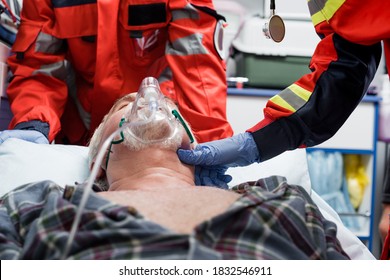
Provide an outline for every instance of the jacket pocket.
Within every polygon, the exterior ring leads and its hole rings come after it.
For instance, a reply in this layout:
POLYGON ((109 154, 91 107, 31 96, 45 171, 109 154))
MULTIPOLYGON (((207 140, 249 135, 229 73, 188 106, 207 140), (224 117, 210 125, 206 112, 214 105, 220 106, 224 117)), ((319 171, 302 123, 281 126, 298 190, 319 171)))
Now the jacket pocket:
POLYGON ((62 7, 54 8, 54 12, 56 20, 53 30, 54 36, 64 39, 74 38, 81 37, 87 37, 96 36, 97 32, 98 19, 97 14, 97 3, 89 3, 91 4, 76 5, 69 7, 62 7))
POLYGON ((12 46, 12 51, 16 53, 22 53, 26 52, 29 47, 35 42, 42 28, 41 26, 27 24, 23 24, 21 25, 20 25, 18 30, 18 34, 14 43, 12 46))

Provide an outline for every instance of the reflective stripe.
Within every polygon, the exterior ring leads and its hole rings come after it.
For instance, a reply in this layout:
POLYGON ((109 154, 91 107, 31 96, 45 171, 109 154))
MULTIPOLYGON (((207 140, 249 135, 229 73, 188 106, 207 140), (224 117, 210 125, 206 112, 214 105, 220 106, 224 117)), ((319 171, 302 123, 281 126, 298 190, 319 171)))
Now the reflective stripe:
POLYGON ((290 111, 295 112, 295 109, 292 107, 283 99, 278 95, 276 95, 269 100, 276 104, 280 106, 289 110, 290 111))
MULTIPOLYGON (((208 54, 207 50, 204 47, 202 43, 203 34, 196 33, 186 37, 180 38, 170 44, 168 43, 166 47, 166 54, 171 55, 180 55, 203 54, 208 54)), ((183 19, 190 19, 199 20, 199 14, 197 9, 191 5, 187 4, 183 9, 177 10, 172 10, 172 21, 183 19)))
POLYGON ((314 26, 318 25, 320 23, 326 21, 326 19, 322 13, 320 12, 317 13, 311 16, 312 22, 314 26))
POLYGON ((35 47, 35 51, 38 52, 53 54, 58 53, 62 48, 64 41, 48 34, 41 32, 40 32, 37 38, 36 44, 35 47))
POLYGON ((199 18, 199 14, 197 9, 196 9, 191 5, 187 4, 183 9, 177 10, 173 10, 172 13, 172 21, 174 21, 182 19, 191 19, 198 20, 199 18))
POLYGON ((296 84, 293 84, 288 87, 291 91, 292 91, 298 96, 302 99, 303 99, 305 103, 308 101, 312 93, 312 92, 309 91, 301 87, 296 84))
POLYGON ((158 76, 158 81, 160 84, 166 81, 171 81, 173 77, 172 71, 171 71, 170 67, 166 67, 161 73, 159 77, 158 76))
POLYGON ((58 79, 65 81, 67 76, 67 67, 69 67, 69 62, 65 61, 61 61, 55 63, 41 66, 41 68, 33 72, 33 75, 37 75, 40 74, 57 78, 58 79))
POLYGON ((308 5, 310 13, 312 16, 317 13, 321 11, 324 7, 326 2, 326 0, 308 0, 308 5))
POLYGON ((79 115, 84 125, 88 130, 90 129, 91 119, 91 114, 84 110, 84 109, 79 100, 77 96, 77 89, 75 75, 76 77, 73 67, 69 67, 68 72, 67 79, 66 77, 66 82, 68 89, 68 93, 71 98, 76 106, 77 109, 79 113, 79 115))
POLYGON ((59 8, 75 6, 87 4, 92 4, 97 3, 97 0, 52 0, 53 7, 55 8, 59 8))
POLYGON ((168 43, 166 47, 166 54, 171 55, 189 55, 204 54, 208 54, 207 49, 203 46, 202 42, 203 34, 197 33, 186 37, 180 38, 171 43, 173 44, 168 43))
POLYGON ((63 81, 67 84, 68 89, 68 93, 76 105, 80 116, 83 122, 87 129, 91 128, 90 127, 91 119, 90 113, 86 112, 79 101, 77 97, 77 88, 75 82, 75 75, 73 69, 71 65, 68 61, 64 60, 59 62, 48 65, 43 66, 39 69, 34 71, 33 74, 34 75, 42 74, 43 75, 54 77, 63 81))
POLYGON ((295 84, 293 84, 289 86, 289 87, 285 89, 280 93, 271 98, 271 101, 276 104, 293 112, 297 111, 299 109, 304 105, 305 105, 311 95, 311 92, 304 89, 295 84))
POLYGON ((314 25, 316 25, 325 20, 329 21, 337 11, 344 3, 347 0, 312 0, 307 4, 309 5, 309 9, 312 16, 312 21, 314 25))

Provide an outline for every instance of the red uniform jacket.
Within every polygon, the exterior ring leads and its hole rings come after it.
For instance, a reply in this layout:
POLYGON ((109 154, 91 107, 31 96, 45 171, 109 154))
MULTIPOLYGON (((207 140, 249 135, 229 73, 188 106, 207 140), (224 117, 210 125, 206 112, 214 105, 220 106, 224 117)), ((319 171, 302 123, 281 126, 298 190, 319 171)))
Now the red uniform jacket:
POLYGON ((312 72, 302 77, 297 81, 269 100, 264 111, 265 118, 252 128, 248 129, 253 135, 259 150, 261 160, 265 161, 287 150, 317 145, 333 136, 347 119, 360 102, 373 78, 379 63, 381 54, 381 41, 383 41, 388 66, 390 66, 390 1, 376 0, 365 1, 357 0, 309 0, 308 4, 314 26, 321 39, 315 50, 310 63, 310 68, 312 72))
POLYGON ((232 136, 232 130, 226 119, 226 82, 224 62, 218 54, 217 34, 223 18, 215 12, 211 1, 187 0, 46 0, 38 1, 24 1, 22 12, 22 21, 12 50, 14 54, 9 58, 8 63, 14 75, 7 92, 14 116, 10 128, 18 124, 35 120, 49 123, 49 140, 56 138, 60 143, 65 137, 70 144, 85 144, 96 127, 109 110, 116 99, 125 94, 137 91, 141 80, 147 76, 157 77, 164 93, 176 101, 182 114, 191 126, 198 141, 202 142, 232 136))

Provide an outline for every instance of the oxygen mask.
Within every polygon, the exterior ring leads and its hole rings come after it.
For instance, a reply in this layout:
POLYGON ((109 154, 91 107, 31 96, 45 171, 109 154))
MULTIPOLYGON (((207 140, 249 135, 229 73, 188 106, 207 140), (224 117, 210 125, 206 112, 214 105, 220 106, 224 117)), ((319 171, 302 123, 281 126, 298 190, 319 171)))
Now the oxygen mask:
POLYGON ((128 123, 127 127, 123 130, 124 144, 137 150, 142 148, 149 144, 169 142, 172 139, 176 137, 180 131, 180 123, 173 113, 173 104, 165 98, 161 91, 157 80, 151 76, 143 80, 136 96, 134 103, 130 104, 127 110, 124 114, 122 121, 126 124, 128 123))

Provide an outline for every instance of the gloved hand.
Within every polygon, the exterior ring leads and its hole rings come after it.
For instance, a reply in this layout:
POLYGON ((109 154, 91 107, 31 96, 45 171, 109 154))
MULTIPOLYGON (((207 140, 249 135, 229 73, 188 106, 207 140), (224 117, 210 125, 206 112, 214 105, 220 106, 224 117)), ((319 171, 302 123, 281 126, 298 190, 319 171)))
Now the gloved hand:
POLYGON ((226 175, 225 173, 227 169, 226 167, 220 166, 212 166, 210 167, 197 165, 196 167, 195 165, 195 184, 198 186, 216 186, 223 189, 228 189, 228 184, 232 179, 231 175, 226 175))
POLYGON ((39 144, 49 144, 49 142, 47 138, 40 132, 33 130, 19 130, 15 129, 17 130, 8 130, 0 131, 0 144, 2 144, 6 139, 11 138, 16 138, 27 141, 32 142, 39 144))
POLYGON ((177 153, 181 161, 187 164, 195 165, 200 180, 202 186, 206 182, 212 182, 216 185, 222 187, 221 182, 231 182, 225 174, 227 168, 231 167, 246 166, 260 161, 258 149, 251 133, 245 132, 229 138, 203 143, 196 146, 194 150, 187 150, 179 149, 177 153))

